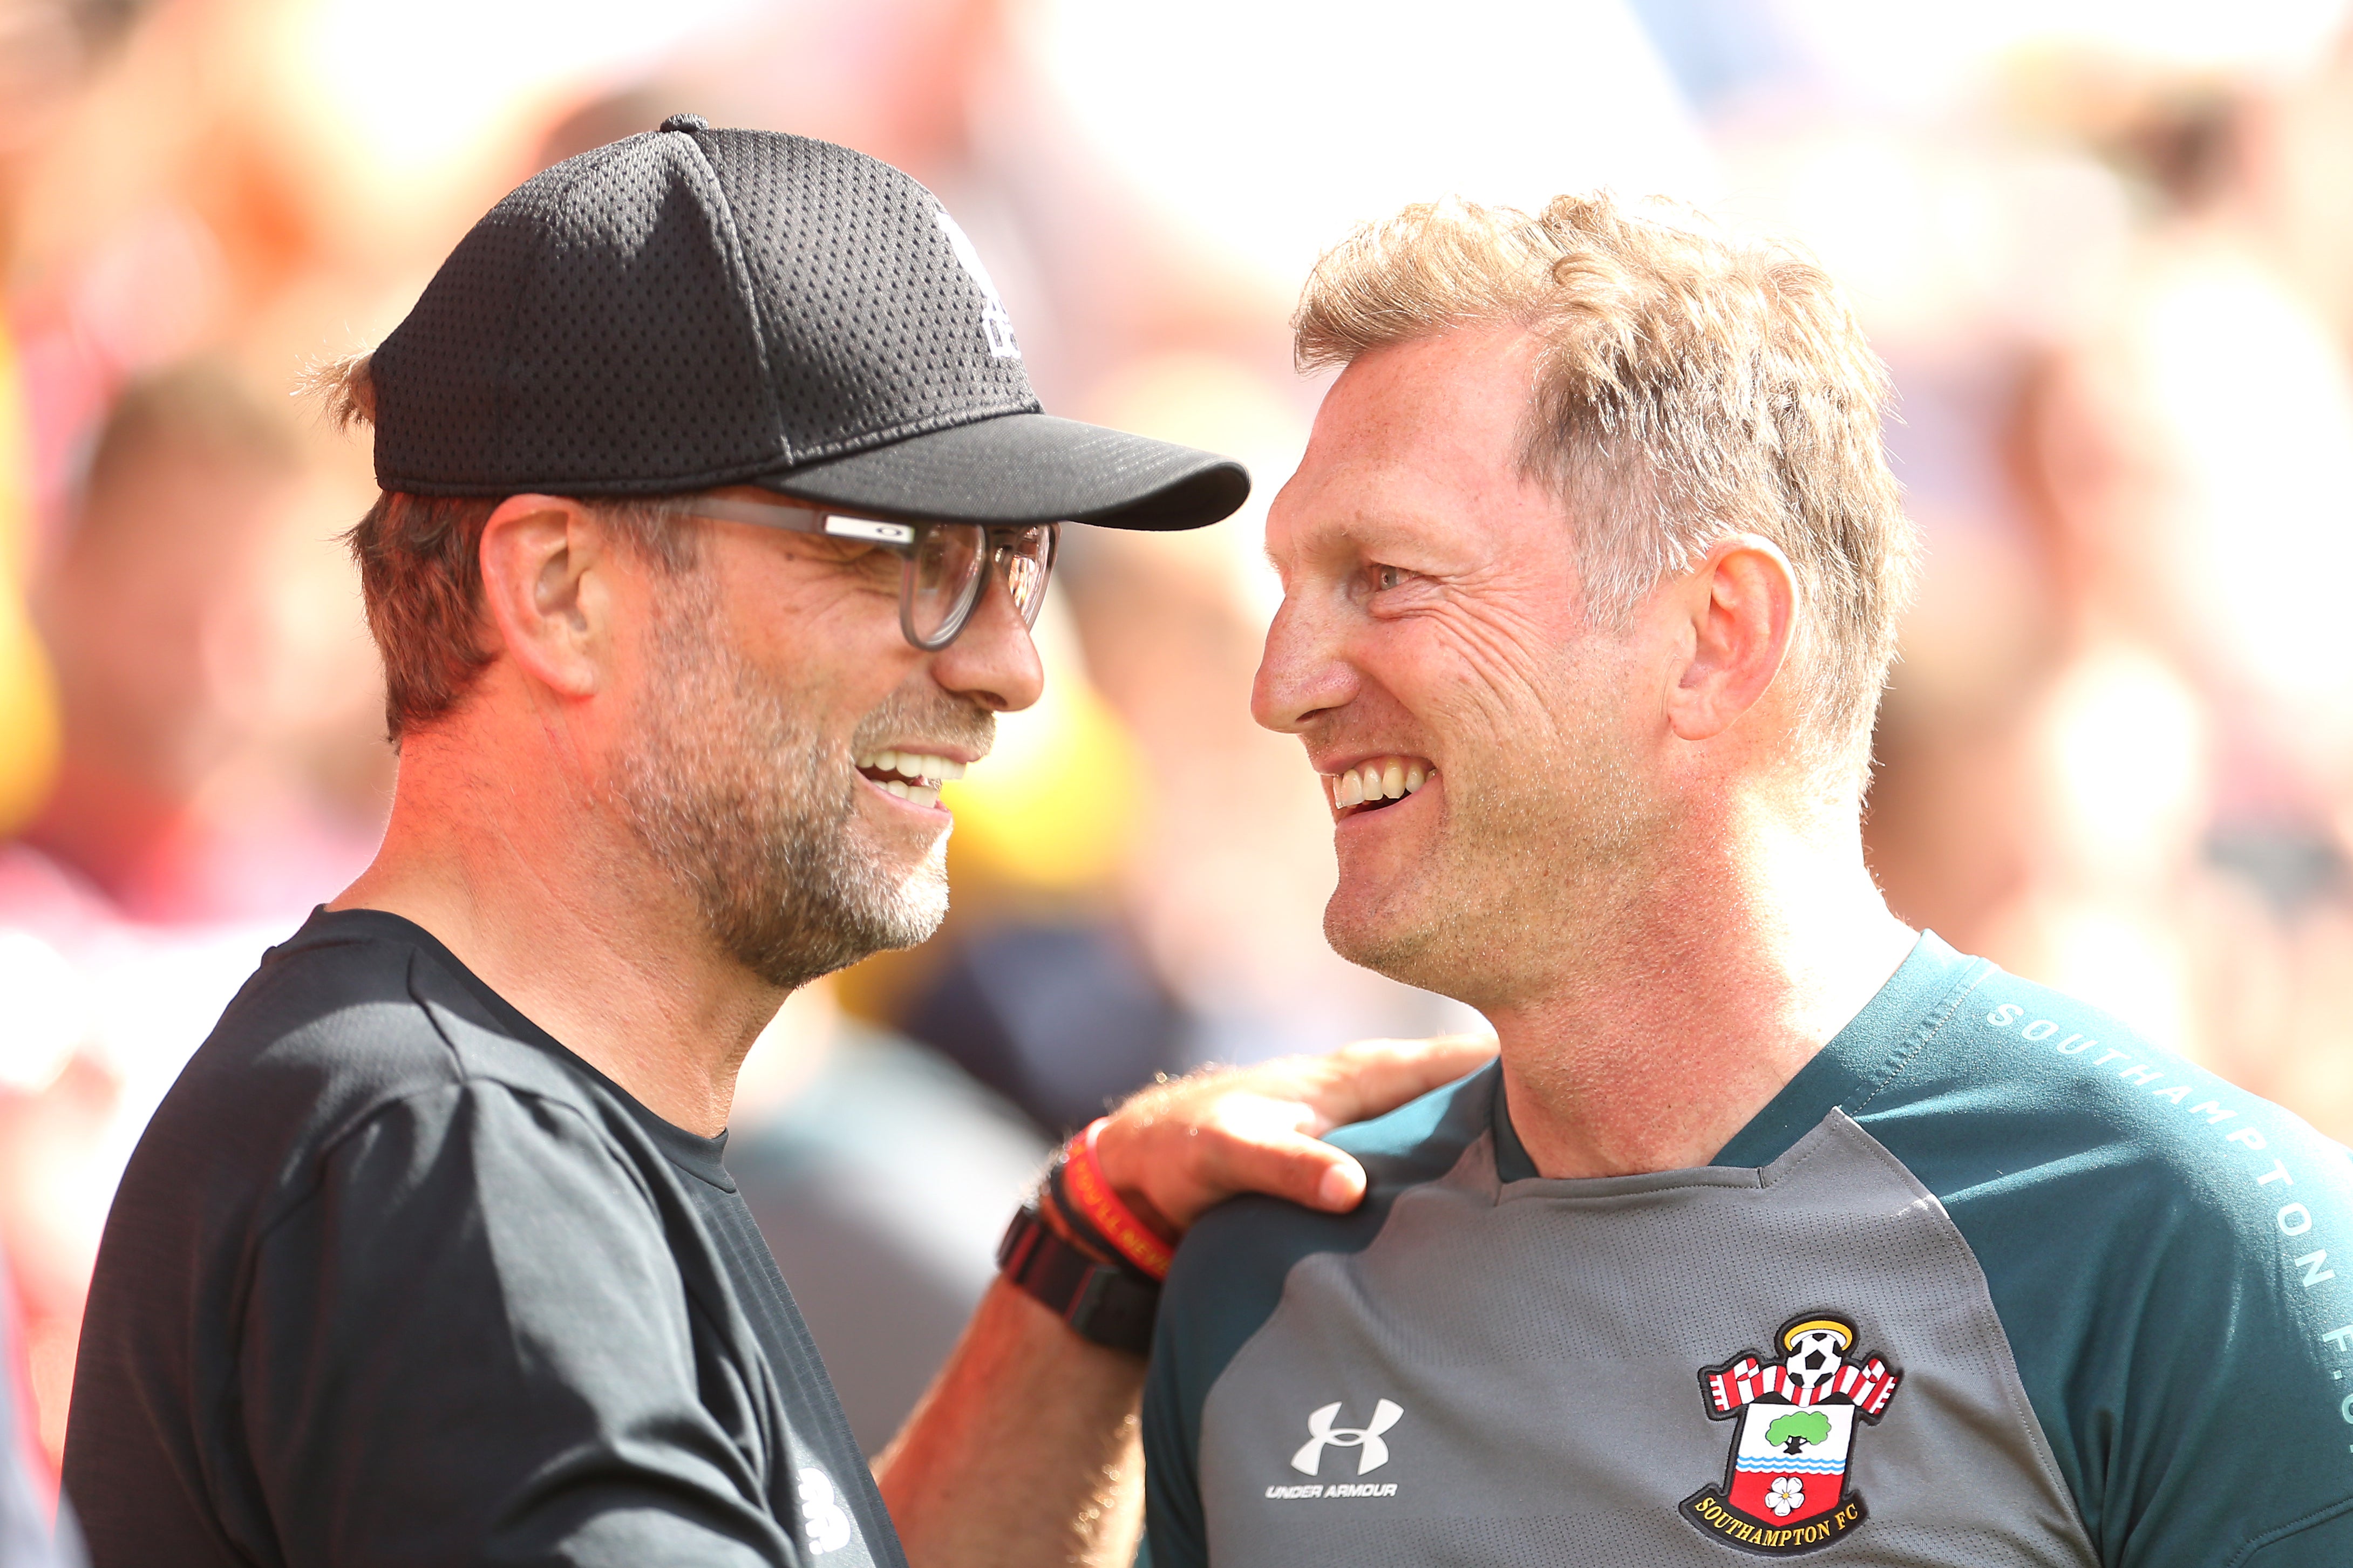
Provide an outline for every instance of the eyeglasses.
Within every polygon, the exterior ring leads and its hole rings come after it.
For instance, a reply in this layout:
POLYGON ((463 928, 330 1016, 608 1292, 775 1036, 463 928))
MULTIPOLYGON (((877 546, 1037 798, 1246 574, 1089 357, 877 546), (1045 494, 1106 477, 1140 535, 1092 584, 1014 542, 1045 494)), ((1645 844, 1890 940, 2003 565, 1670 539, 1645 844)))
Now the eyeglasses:
POLYGON ((992 565, 1003 574, 1013 603, 1025 626, 1035 627, 1059 544, 1059 523, 999 526, 958 522, 907 522, 844 516, 802 507, 712 497, 697 497, 674 504, 672 511, 880 545, 902 557, 900 617, 903 636, 917 648, 933 653, 947 647, 962 631, 983 595, 992 565))

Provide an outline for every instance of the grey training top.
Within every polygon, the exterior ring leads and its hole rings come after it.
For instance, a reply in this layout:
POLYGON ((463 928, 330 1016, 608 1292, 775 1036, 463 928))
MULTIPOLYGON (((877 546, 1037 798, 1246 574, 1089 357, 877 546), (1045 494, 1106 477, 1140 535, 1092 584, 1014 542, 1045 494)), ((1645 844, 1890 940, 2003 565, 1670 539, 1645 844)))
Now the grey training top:
POLYGON ((1647 1568, 1813 1554, 1840 1564, 2340 1568, 2353 1563, 2353 1176, 2347 1152, 2291 1116, 2133 1037, 2112 1020, 1926 937, 1878 996, 1704 1168, 1602 1180, 1542 1180, 1516 1140, 1493 1068, 1333 1140, 1365 1160, 1373 1186, 1360 1211, 1336 1218, 1253 1197, 1208 1215, 1184 1242, 1166 1289, 1145 1412, 1153 1568, 1596 1563, 1647 1568))

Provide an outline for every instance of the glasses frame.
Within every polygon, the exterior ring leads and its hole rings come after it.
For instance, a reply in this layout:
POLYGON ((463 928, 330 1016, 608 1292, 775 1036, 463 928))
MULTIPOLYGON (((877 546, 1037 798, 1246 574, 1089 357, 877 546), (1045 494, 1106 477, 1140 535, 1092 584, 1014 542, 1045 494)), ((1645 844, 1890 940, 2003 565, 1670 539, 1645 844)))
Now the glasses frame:
POLYGON ((1010 590, 1011 536, 1038 526, 1046 529, 1040 584, 1030 608, 1023 614, 1026 626, 1034 627, 1059 552, 1060 523, 1000 525, 965 522, 910 521, 849 515, 809 507, 716 497, 699 497, 673 503, 668 510, 679 515, 698 516, 882 546, 902 556, 900 624, 903 637, 917 649, 934 654, 950 646, 962 632, 987 590, 991 574, 1005 574, 1010 590), (916 561, 924 533, 936 527, 978 527, 985 531, 979 563, 937 633, 927 640, 915 630, 916 561))

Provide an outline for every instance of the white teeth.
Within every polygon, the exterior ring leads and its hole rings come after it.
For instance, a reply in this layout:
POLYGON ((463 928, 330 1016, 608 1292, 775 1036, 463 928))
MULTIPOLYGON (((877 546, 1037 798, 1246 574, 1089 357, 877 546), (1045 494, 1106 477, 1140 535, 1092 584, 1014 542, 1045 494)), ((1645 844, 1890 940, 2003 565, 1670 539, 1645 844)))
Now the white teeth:
POLYGON ((1420 760, 1392 756, 1364 763, 1324 779, 1335 809, 1389 800, 1400 800, 1419 791, 1436 773, 1420 760))
POLYGON ((920 781, 925 786, 934 787, 942 782, 963 778, 966 772, 966 764, 939 756, 885 750, 861 754, 856 758, 855 764, 861 771, 898 774, 911 782, 920 781))
POLYGON ((905 793, 907 798, 913 804, 923 806, 935 805, 939 798, 939 791, 934 787, 918 785, 908 788, 905 793))
POLYGON ((892 795, 902 799, 911 798, 911 786, 902 781, 896 779, 886 781, 883 787, 892 795))

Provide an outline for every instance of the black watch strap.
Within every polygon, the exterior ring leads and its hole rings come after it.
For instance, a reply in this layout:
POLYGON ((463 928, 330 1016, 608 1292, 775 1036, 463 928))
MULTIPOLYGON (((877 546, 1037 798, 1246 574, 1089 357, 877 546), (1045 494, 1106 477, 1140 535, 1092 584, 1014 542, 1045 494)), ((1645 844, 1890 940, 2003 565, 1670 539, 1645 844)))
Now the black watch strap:
POLYGON ((1159 1285, 1125 1268, 1099 1261, 1071 1243, 1046 1223, 1033 1204, 1019 1210, 1008 1228, 998 1248, 998 1268, 1007 1279, 1056 1313, 1077 1333, 1092 1342, 1138 1354, 1148 1354, 1160 1293, 1159 1285))

